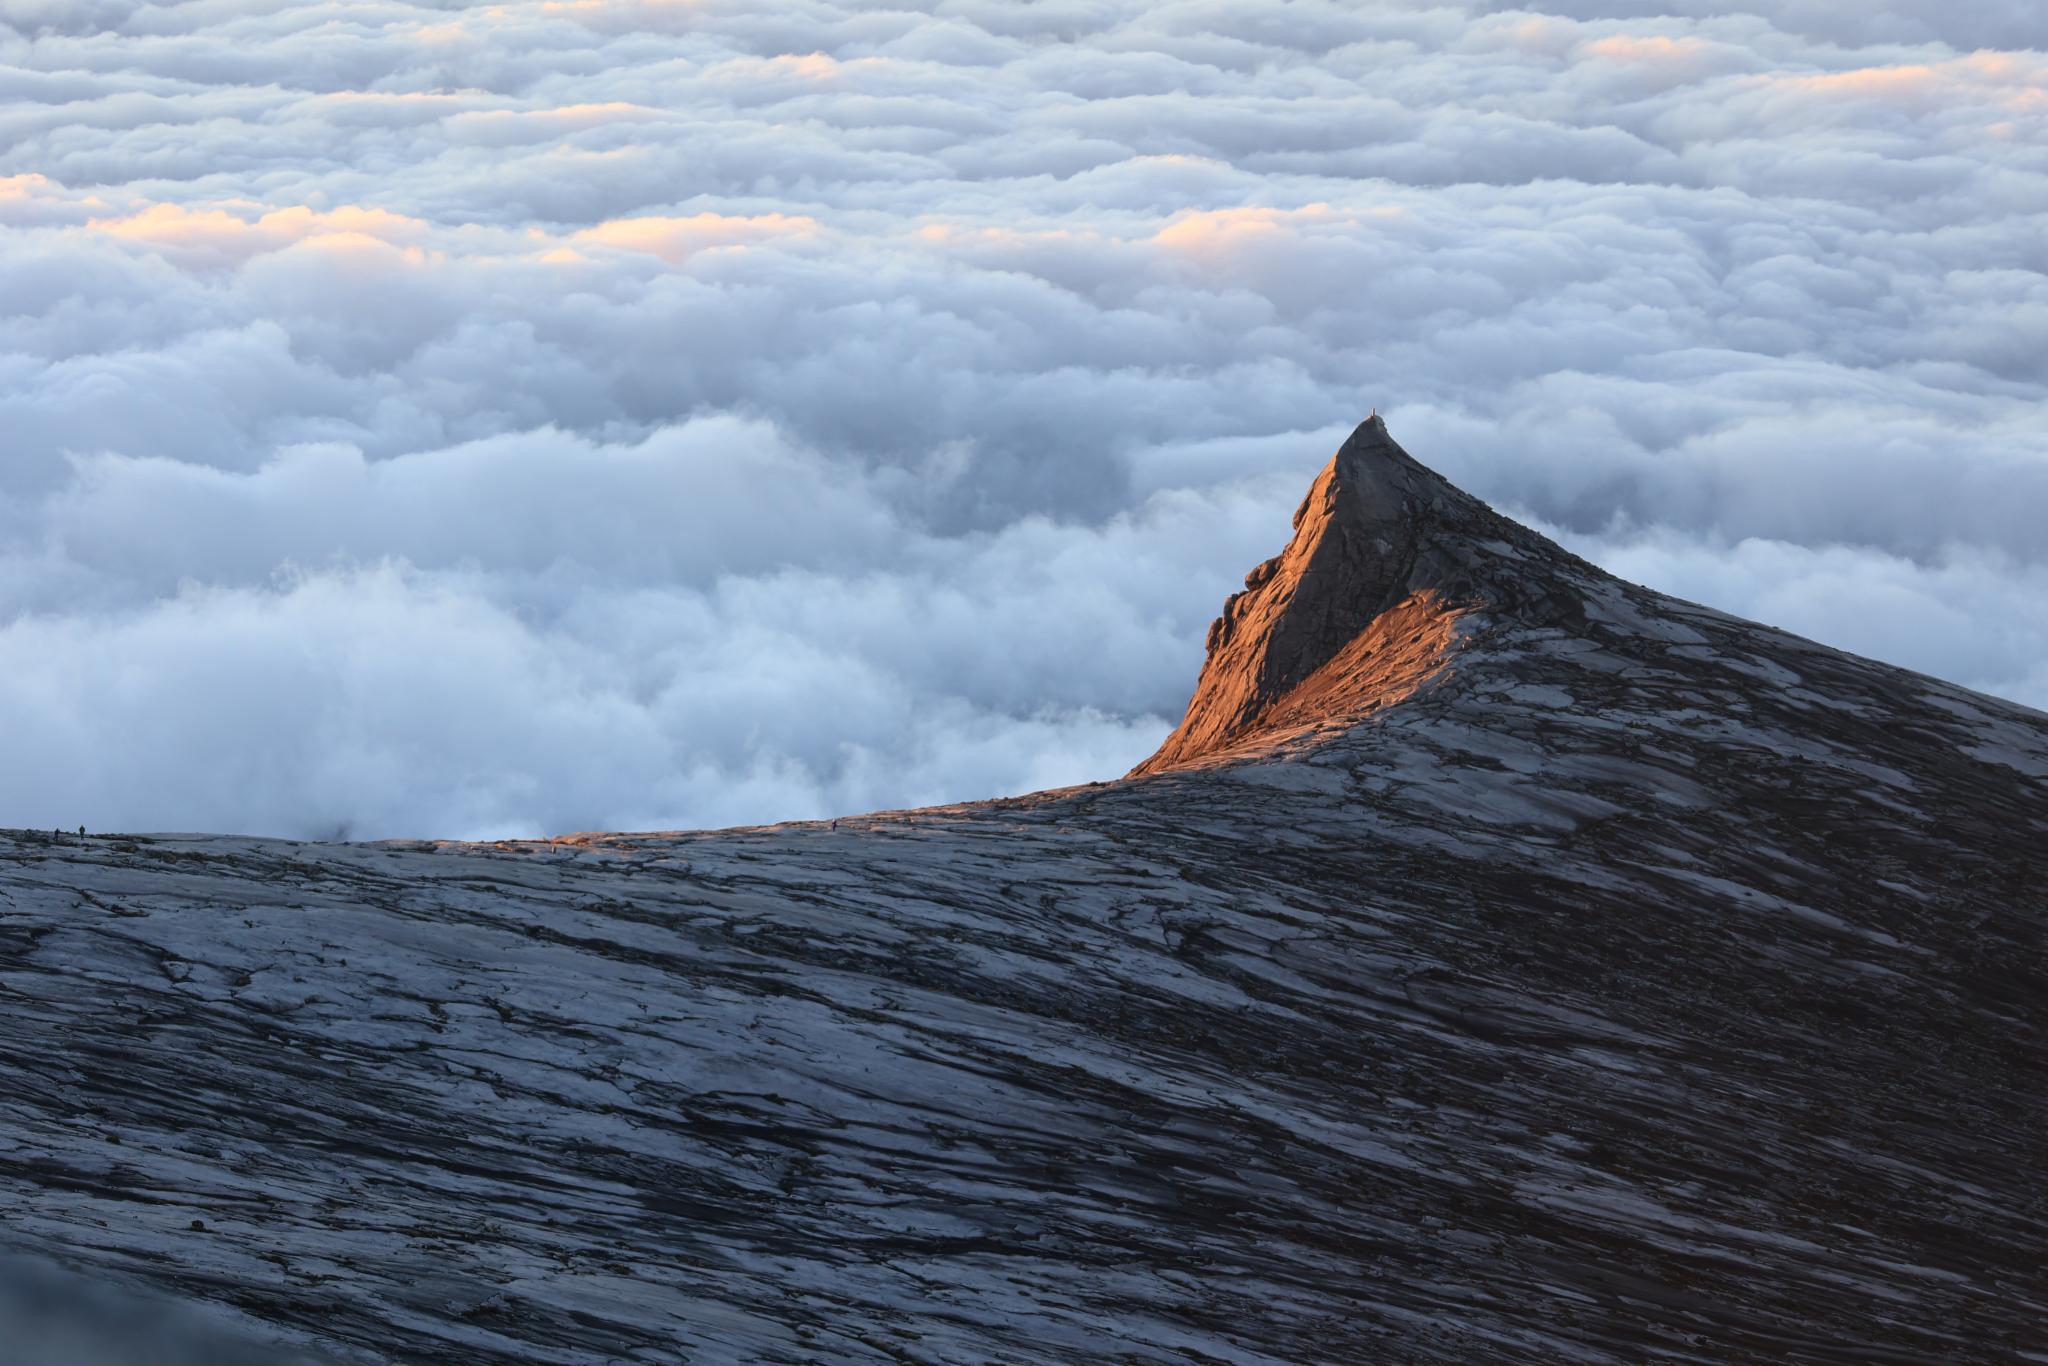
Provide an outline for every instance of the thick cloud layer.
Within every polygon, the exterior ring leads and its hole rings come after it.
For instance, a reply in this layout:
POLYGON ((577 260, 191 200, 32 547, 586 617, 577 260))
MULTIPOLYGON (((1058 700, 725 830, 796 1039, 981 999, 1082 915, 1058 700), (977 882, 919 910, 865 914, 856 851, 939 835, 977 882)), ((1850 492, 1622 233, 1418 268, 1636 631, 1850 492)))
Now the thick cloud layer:
POLYGON ((1866 13, 1806 0, 1550 0, 1544 4, 943 0, 915 8, 658 0, 496 4, 0 0, 0 685, 0 823, 321 834, 532 834, 572 828, 720 824, 978 796, 1118 774, 1167 731, 1195 677, 1203 628, 1243 569, 1277 548, 1306 479, 1370 406, 1444 473, 1632 578, 2040 706, 2048 703, 2048 59, 2037 5, 1893 3, 1866 13))

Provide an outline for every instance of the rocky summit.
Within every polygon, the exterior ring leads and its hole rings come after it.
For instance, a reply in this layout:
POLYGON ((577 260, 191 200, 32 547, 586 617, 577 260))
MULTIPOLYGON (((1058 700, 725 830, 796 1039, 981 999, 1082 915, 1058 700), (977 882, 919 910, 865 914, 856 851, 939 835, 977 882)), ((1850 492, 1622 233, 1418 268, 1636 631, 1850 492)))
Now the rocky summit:
MULTIPOLYGON (((0 1203, 9 1251, 100 1296, 168 1307, 188 1331, 285 1359, 472 1363, 745 1362, 2022 1361, 2048 1351, 2048 716, 1622 583, 1490 510, 1410 459, 1376 418, 1360 427, 1308 492, 1290 544, 1225 607, 1183 724, 1127 779, 1018 799, 757 829, 488 844, 309 844, 222 837, 0 833, 0 1203)), ((74 1360, 156 1360, 99 1310, 50 1328, 56 1295, 0 1295, 0 1336, 68 1343, 74 1360)))

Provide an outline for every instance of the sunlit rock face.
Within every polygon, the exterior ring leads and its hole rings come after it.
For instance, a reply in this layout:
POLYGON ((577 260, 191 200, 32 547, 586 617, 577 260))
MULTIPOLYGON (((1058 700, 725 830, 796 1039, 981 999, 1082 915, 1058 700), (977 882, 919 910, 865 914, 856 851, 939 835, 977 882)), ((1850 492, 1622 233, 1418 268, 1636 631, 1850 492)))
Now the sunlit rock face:
POLYGON ((1310 491, 1291 545, 1225 611, 1185 723, 1136 777, 1024 799, 759 829, 495 845, 320 845, 203 837, 6 833, 0 846, 0 1209, 15 1250, 187 1302, 239 1333, 345 1359, 453 1362, 774 1361, 2003 1360, 2039 1343, 2048 1250, 2048 1044, 2048 717, 1617 582, 1443 484, 1367 422, 1310 491))
POLYGON ((1208 632, 1208 656, 1184 720, 1157 752, 1133 771, 1136 776, 1238 755, 1321 721, 1347 726, 1411 695, 1447 667, 1460 639, 1459 618, 1484 610, 1540 625, 1577 610, 1576 593, 1560 569, 1586 569, 1553 544, 1499 515, 1412 460, 1376 415, 1360 425, 1317 479, 1293 517, 1295 536, 1284 553, 1255 567, 1208 632))

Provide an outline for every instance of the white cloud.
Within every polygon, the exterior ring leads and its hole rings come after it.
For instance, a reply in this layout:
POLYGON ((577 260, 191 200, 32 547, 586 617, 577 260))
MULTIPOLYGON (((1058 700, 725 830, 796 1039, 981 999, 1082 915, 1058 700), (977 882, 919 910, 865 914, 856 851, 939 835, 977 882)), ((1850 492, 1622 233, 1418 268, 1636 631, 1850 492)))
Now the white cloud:
POLYGON ((1638 579, 1965 682, 2048 702, 2041 354, 2048 343, 2048 73, 2029 6, 1618 0, 1500 4, 938 3, 924 13, 806 4, 65 4, 4 0, 0 130, 0 724, 33 739, 0 777, 0 821, 311 832, 456 833, 763 819, 1001 792, 1116 773, 1151 747, 1191 686, 1203 627, 1240 571, 1278 546, 1299 490, 1350 422, 1377 404, 1419 456, 1638 579))

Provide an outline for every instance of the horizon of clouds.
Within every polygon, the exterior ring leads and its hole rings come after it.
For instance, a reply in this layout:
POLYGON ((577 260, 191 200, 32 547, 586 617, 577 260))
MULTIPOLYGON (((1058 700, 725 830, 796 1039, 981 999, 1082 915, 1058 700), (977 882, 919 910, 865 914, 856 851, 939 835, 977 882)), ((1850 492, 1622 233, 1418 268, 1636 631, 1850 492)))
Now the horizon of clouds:
POLYGON ((758 822, 988 796, 1117 775, 1154 748, 1186 703, 1207 623, 1245 569, 1279 549, 1300 490, 1372 406, 1420 460, 1626 578, 2036 706, 2048 706, 2048 372, 2048 35, 2029 5, 1900 3, 1862 14, 1801 0, 1499 3, 943 2, 886 10, 808 1, 768 12, 719 0, 151 5, 0 0, 0 433, 0 720, 17 739, 0 782, 0 823, 339 836, 489 836, 758 822))

